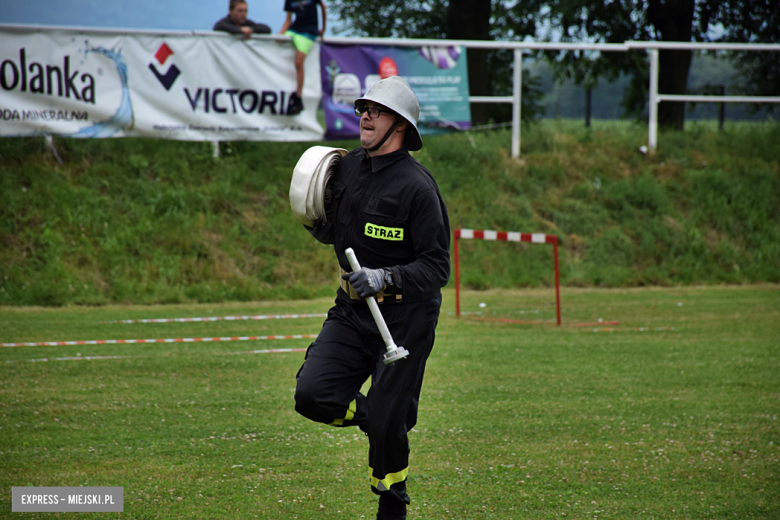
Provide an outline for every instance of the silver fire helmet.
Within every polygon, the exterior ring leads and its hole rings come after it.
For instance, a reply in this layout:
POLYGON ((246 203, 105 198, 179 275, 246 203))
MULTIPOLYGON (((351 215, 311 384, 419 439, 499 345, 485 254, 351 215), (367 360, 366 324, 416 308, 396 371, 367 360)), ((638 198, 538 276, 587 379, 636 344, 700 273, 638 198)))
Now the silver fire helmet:
POLYGON ((371 101, 384 106, 392 110, 408 121, 411 127, 407 132, 406 145, 410 151, 416 151, 422 149, 422 140, 417 125, 420 111, 419 100, 405 79, 398 76, 392 76, 379 81, 371 86, 363 97, 359 98, 355 101, 356 107, 362 101, 371 101))

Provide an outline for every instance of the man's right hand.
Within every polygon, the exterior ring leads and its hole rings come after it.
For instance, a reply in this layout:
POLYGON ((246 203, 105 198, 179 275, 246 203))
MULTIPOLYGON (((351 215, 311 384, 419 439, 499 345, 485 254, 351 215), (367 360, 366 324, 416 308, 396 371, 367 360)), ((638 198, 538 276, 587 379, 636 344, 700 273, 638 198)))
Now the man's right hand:
POLYGON ((383 269, 373 269, 364 267, 358 271, 342 275, 342 279, 349 281, 360 297, 365 299, 376 295, 386 287, 384 278, 385 274, 383 269))
POLYGON ((243 39, 249 39, 253 33, 253 31, 251 27, 246 26, 242 26, 241 28, 243 39))

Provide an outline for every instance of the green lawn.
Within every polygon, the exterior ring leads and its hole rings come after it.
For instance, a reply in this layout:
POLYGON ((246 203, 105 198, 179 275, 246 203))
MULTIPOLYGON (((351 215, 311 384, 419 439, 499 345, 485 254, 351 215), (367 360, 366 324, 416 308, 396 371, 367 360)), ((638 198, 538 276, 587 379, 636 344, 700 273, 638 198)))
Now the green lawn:
MULTIPOLYGON (((506 323, 454 316, 454 291, 447 290, 436 345, 429 362, 417 428, 411 433, 410 519, 643 518, 779 518, 780 509, 780 291, 777 285, 640 289, 562 289, 563 327, 553 327, 553 290, 464 292, 461 308, 490 314, 493 308, 516 309, 540 324, 506 323), (619 325, 573 326, 600 320, 619 325)), ((305 348, 311 339, 0 348, 0 517, 11 518, 11 486, 124 486, 125 518, 250 518, 273 519, 374 518, 377 498, 369 492, 366 439, 358 430, 333 428, 308 422, 293 411, 294 378, 304 355, 299 352, 235 354, 252 350, 305 348), (114 359, 60 360, 56 357, 120 356, 114 359)), ((325 313, 331 301, 320 300, 196 305, 36 308, 0 307, 0 342, 317 334, 323 318, 139 324, 111 323, 125 319, 325 313)), ((82 517, 77 514, 27 513, 23 518, 82 517)), ((89 518, 117 518, 117 513, 92 513, 89 518)))

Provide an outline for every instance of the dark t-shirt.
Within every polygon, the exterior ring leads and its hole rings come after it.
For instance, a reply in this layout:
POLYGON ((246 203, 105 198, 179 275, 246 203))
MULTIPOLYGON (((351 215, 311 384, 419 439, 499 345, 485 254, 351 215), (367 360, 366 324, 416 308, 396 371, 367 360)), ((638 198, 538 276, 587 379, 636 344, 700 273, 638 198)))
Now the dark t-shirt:
MULTIPOLYGON (((216 22, 213 28, 214 31, 222 31, 237 34, 241 33, 241 27, 232 20, 229 15, 216 22)), ((252 28, 254 34, 271 34, 271 29, 268 25, 260 23, 256 23, 246 18, 244 25, 252 28)))
POLYGON ((289 29, 297 33, 308 34, 317 36, 319 32, 318 14, 317 9, 317 4, 320 4, 320 0, 285 0, 285 4, 284 11, 294 13, 294 19, 289 29))

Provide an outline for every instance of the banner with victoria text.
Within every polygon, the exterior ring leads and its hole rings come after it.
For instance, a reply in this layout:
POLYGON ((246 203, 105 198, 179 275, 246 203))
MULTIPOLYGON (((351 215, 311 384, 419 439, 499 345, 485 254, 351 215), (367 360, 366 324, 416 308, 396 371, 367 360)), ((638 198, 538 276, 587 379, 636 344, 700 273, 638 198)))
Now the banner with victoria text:
POLYGON ((311 141, 323 139, 323 130, 316 117, 321 95, 319 79, 319 45, 313 47, 305 63, 306 80, 303 95, 304 111, 294 116, 287 115, 291 94, 296 91, 295 50, 291 42, 257 39, 244 40, 228 34, 131 34, 69 29, 43 30, 0 27, 0 136, 52 135, 78 138, 145 137, 184 140, 311 141))
POLYGON ((362 96, 376 81, 396 74, 406 79, 419 99, 421 110, 418 125, 421 135, 428 135, 447 131, 467 129, 471 126, 467 64, 465 48, 458 46, 427 47, 413 48, 390 46, 355 46, 323 44, 320 51, 321 58, 323 107, 326 121, 325 139, 351 139, 359 137, 359 118, 354 115, 354 100, 362 96))

